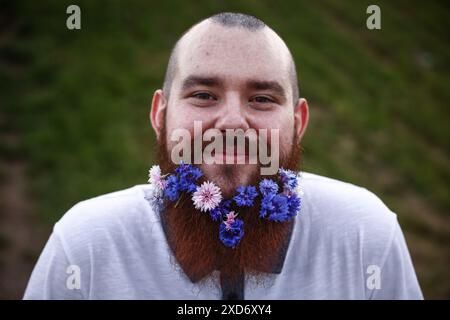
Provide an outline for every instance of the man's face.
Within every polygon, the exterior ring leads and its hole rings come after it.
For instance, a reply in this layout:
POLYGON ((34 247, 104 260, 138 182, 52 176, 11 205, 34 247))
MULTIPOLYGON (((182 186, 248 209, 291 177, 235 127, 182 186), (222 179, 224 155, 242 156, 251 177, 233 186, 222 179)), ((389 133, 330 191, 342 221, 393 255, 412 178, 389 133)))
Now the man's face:
MULTIPOLYGON (((194 121, 201 121, 203 131, 213 128, 225 133, 226 129, 253 129, 257 132, 261 129, 267 129, 269 145, 272 129, 279 129, 279 138, 276 142, 279 147, 280 156, 287 155, 292 152, 294 144, 297 144, 304 129, 306 122, 299 111, 295 112, 296 108, 301 104, 294 106, 289 72, 290 62, 287 49, 281 39, 268 28, 254 32, 240 28, 228 28, 206 21, 196 26, 181 40, 178 50, 177 70, 173 79, 169 101, 161 102, 159 106, 165 113, 165 137, 158 137, 165 140, 169 154, 178 141, 172 141, 171 136, 174 130, 182 128, 188 130, 194 138, 194 121)), ((248 184, 251 178, 259 174, 259 165, 247 164, 203 164, 199 165, 205 174, 206 178, 215 182, 220 186, 225 194, 230 193, 237 185, 248 184)), ((240 156, 232 153, 224 155, 224 162, 229 163, 230 159, 240 156)), ((268 146, 269 153, 272 146, 268 146)))

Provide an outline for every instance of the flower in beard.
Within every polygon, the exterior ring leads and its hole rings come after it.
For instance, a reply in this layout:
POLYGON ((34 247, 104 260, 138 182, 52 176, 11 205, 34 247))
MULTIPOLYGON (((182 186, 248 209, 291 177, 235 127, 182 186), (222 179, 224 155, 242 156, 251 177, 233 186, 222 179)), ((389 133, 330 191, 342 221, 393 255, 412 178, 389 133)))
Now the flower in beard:
POLYGON ((166 181, 162 178, 160 166, 156 165, 153 165, 149 171, 149 176, 148 183, 152 184, 154 188, 155 193, 158 195, 162 195, 162 191, 163 191, 166 185, 166 181))
POLYGON ((297 175, 297 187, 292 191, 300 198, 304 196, 304 191, 302 187, 300 182, 301 182, 302 177, 300 171, 297 175))
POLYGON ((177 174, 179 187, 180 191, 184 191, 190 193, 196 191, 197 187, 195 183, 203 174, 199 168, 195 167, 191 164, 185 164, 181 161, 180 164, 176 169, 175 172, 177 174))
POLYGON ((261 218, 265 218, 274 208, 273 203, 272 205, 272 200, 275 195, 275 194, 270 193, 263 197, 262 202, 261 200, 260 215, 261 218))
POLYGON ((237 195, 233 197, 233 198, 235 202, 238 206, 247 206, 249 207, 253 205, 253 201, 257 194, 256 188, 253 186, 240 186, 235 190, 239 193, 237 195))
POLYGON ((274 181, 270 179, 264 179, 260 182, 259 187, 259 189, 262 194, 265 195, 271 194, 275 194, 277 193, 279 188, 275 181, 274 181))
POLYGON ((231 248, 235 248, 240 241, 244 234, 244 228, 243 230, 244 222, 240 219, 235 219, 234 212, 232 217, 230 216, 227 220, 220 224, 219 233, 219 237, 222 243, 226 246, 231 248))
POLYGON ((297 177, 296 173, 290 170, 286 170, 280 167, 279 172, 280 179, 283 184, 284 189, 286 189, 290 191, 295 189, 297 186, 298 180, 297 182, 297 177))
POLYGON ((177 176, 172 174, 168 176, 166 186, 164 190, 164 194, 169 200, 174 201, 178 199, 180 195, 180 188, 179 181, 177 176))
POLYGON ((269 194, 263 198, 261 204, 260 213, 260 217, 267 217, 270 221, 281 222, 285 221, 289 219, 288 204, 288 197, 282 194, 269 194))
POLYGON ((301 202, 300 198, 295 194, 293 194, 289 197, 288 198, 287 202, 288 212, 288 218, 292 218, 295 217, 300 210, 301 202))
POLYGON ((218 220, 222 217, 227 215, 230 211, 231 205, 232 204, 231 200, 222 200, 220 204, 215 208, 210 211, 210 215, 213 221, 217 221, 218 220))
POLYGON ((195 208, 199 209, 202 211, 210 211, 218 206, 222 199, 220 188, 213 183, 208 181, 202 184, 201 186, 197 187, 196 191, 193 193, 192 198, 195 208))
POLYGON ((237 213, 236 215, 234 211, 230 211, 230 212, 226 214, 226 221, 224 222, 226 226, 226 227, 228 231, 231 227, 232 226, 230 225, 234 223, 236 218, 238 215, 237 213))

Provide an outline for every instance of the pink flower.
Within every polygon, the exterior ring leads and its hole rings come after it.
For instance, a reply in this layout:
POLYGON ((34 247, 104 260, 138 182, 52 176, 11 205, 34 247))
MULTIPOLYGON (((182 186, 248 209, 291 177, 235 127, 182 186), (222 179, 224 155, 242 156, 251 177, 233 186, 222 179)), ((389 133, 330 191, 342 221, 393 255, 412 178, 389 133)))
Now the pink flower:
POLYGON ((218 187, 212 182, 206 181, 201 186, 197 187, 196 191, 193 193, 192 198, 194 204, 196 208, 202 211, 208 211, 213 209, 218 206, 222 199, 220 188, 218 187))
POLYGON ((159 166, 157 165, 153 165, 149 171, 149 178, 148 182, 153 185, 155 186, 158 191, 162 191, 165 187, 166 185, 166 181, 162 178, 161 174, 161 170, 159 166))
POLYGON ((226 213, 227 220, 225 221, 224 222, 226 226, 227 230, 229 230, 231 229, 231 225, 235 222, 235 219, 237 216, 234 211, 230 211, 227 215, 226 213))

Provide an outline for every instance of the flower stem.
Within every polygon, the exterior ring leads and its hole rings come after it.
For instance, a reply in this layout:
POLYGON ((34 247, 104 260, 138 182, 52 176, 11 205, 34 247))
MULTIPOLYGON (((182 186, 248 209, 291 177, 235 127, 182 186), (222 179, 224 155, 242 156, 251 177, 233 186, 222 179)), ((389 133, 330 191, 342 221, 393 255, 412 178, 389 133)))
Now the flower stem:
POLYGON ((174 208, 178 208, 177 207, 183 197, 184 193, 182 193, 178 199, 174 206, 174 208))

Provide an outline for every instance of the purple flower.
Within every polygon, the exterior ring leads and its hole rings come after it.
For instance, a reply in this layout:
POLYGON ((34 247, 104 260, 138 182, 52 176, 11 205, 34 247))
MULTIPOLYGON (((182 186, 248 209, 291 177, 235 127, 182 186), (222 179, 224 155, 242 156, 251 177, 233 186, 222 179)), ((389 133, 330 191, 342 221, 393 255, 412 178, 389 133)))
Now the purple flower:
POLYGON ((213 221, 217 221, 220 218, 224 216, 229 213, 231 205, 231 200, 222 200, 220 204, 216 207, 210 211, 210 215, 213 220, 213 221))
POLYGON ((275 195, 270 193, 269 195, 265 196, 261 202, 260 217, 267 217, 271 221, 281 222, 285 221, 289 219, 288 204, 288 197, 282 194, 275 195))
POLYGON ((239 193, 237 195, 233 197, 233 198, 235 202, 238 206, 247 206, 249 207, 253 205, 253 201, 257 194, 256 188, 253 186, 240 186, 235 190, 239 193))
POLYGON ((287 206, 288 204, 288 217, 291 218, 295 217, 300 210, 301 202, 300 198, 295 194, 292 194, 288 199, 287 206))
POLYGON ((228 247, 235 248, 240 241, 244 234, 244 230, 243 228, 244 222, 240 219, 233 219, 233 222, 226 223, 226 220, 220 224, 219 231, 219 237, 223 244, 228 247))
POLYGON ((166 181, 166 186, 164 190, 164 194, 168 199, 172 201, 176 201, 179 197, 180 195, 180 191, 179 182, 177 176, 173 175, 169 175, 169 176, 166 181))
POLYGON ((281 182, 283 183, 283 187, 288 190, 292 190, 296 188, 297 186, 297 178, 296 173, 290 170, 286 170, 282 168, 279 169, 279 174, 281 182))
POLYGON ((176 168, 175 173, 177 174, 179 187, 180 191, 184 191, 190 193, 196 191, 197 187, 195 183, 203 174, 199 168, 195 167, 191 164, 184 164, 182 161, 179 166, 176 168))
POLYGON ((275 195, 273 194, 269 194, 265 196, 264 196, 261 202, 260 215, 261 218, 263 218, 267 216, 274 209, 274 205, 272 204, 272 200, 275 195))
POLYGON ((193 193, 192 198, 195 208, 199 209, 202 211, 210 211, 218 206, 222 199, 220 188, 213 183, 208 181, 202 184, 201 186, 197 187, 196 191, 193 193))
POLYGON ((275 181, 268 179, 263 179, 259 184, 259 188, 260 192, 264 195, 272 194, 276 194, 278 191, 278 186, 275 181))

